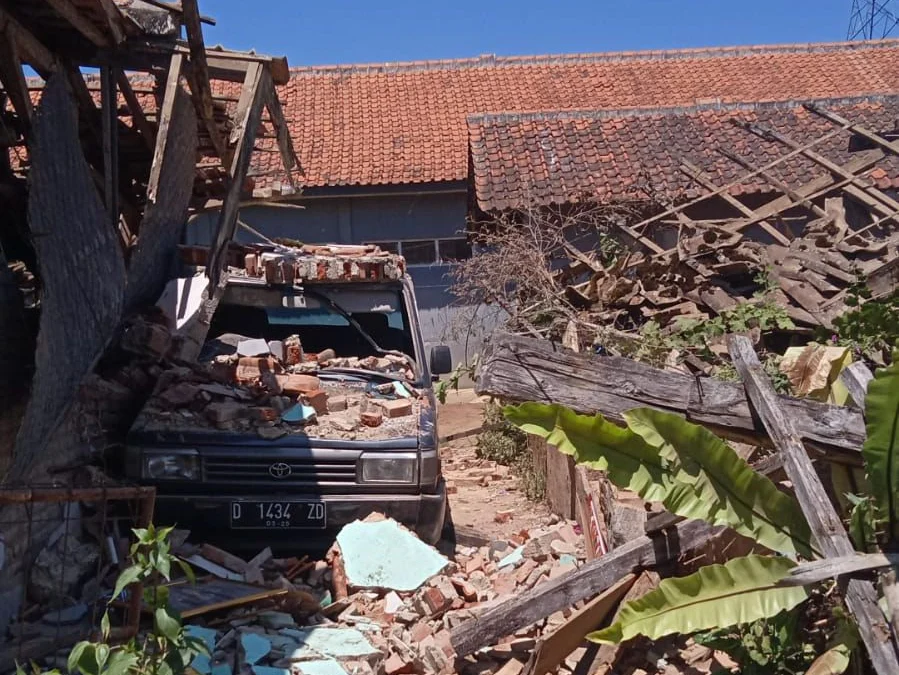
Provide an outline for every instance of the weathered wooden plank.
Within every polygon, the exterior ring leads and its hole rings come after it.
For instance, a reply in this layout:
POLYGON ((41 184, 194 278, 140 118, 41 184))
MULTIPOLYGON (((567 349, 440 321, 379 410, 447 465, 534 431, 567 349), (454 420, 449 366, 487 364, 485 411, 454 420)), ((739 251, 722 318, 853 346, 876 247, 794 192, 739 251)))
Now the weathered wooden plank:
POLYGON ((840 379, 847 388, 851 398, 857 407, 863 411, 865 410, 865 403, 868 384, 873 379, 873 375, 863 362, 859 361, 851 364, 840 373, 840 379))
POLYGON ((808 103, 803 106, 808 110, 830 121, 843 129, 847 129, 857 134, 878 145, 892 154, 899 156, 899 143, 890 141, 859 124, 854 123, 847 119, 835 113, 828 111, 813 103, 808 103))
POLYGON ((182 17, 186 30, 189 44, 191 73, 188 82, 193 94, 192 99, 199 115, 203 122, 217 155, 224 160, 226 149, 225 142, 214 119, 214 111, 206 52, 197 0, 182 0, 182 17))
POLYGON ((252 153, 264 103, 268 96, 274 95, 271 74, 260 63, 250 63, 235 115, 235 125, 231 135, 230 142, 236 145, 236 152, 229 164, 230 183, 219 217, 215 243, 211 253, 211 262, 207 269, 212 286, 217 287, 224 262, 226 249, 234 235, 240 203, 240 196, 252 153))
POLYGON ((704 543, 720 529, 701 521, 685 521, 660 536, 654 537, 643 536, 633 540, 606 555, 586 563, 577 570, 540 584, 533 589, 492 606, 477 617, 461 624, 451 631, 451 642, 458 656, 465 656, 487 645, 495 644, 498 639, 586 599, 605 591, 624 577, 641 569, 659 566, 672 561, 678 556, 704 543))
MULTIPOLYGON (((556 402, 586 414, 600 413, 616 421, 622 421, 622 413, 635 407, 650 406, 685 415, 690 421, 707 426, 725 437, 757 444, 768 444, 767 435, 762 424, 753 418, 745 391, 739 384, 664 371, 624 358, 574 354, 549 341, 499 333, 490 340, 485 349, 476 384, 477 392, 512 401, 556 402)), ((780 401, 794 421, 801 436, 836 460, 856 464, 860 461, 858 451, 865 437, 864 421, 857 410, 781 396, 780 401)))
POLYGON ((587 634, 601 627, 602 623, 613 613, 617 605, 633 585, 637 578, 635 574, 629 574, 590 602, 582 609, 575 613, 553 633, 539 642, 524 671, 524 675, 545 675, 557 667, 584 641, 587 634))
MULTIPOLYGON (((813 467, 790 417, 783 408, 748 338, 730 335, 727 340, 730 355, 756 411, 784 460, 784 468, 793 485, 794 493, 808 521, 817 546, 827 557, 854 556, 855 552, 842 523, 813 467)), ((873 583, 857 580, 851 580, 846 591, 846 602, 849 610, 855 617, 860 633, 876 671, 882 675, 899 672, 899 658, 892 640, 891 630, 879 607, 873 583)))
POLYGON ((34 68, 42 78, 47 79, 58 67, 57 59, 51 51, 27 29, 2 7, 0 7, 0 27, 7 31, 10 35, 14 35, 20 58, 34 68))
MULTIPOLYGON (((118 139, 117 95, 115 72, 117 68, 104 65, 101 69, 101 108, 103 148, 104 199, 111 227, 115 230, 119 230, 119 162, 118 139)), ((123 231, 123 245, 126 250, 131 243, 130 232, 123 231)))
POLYGON ((280 154, 288 182, 293 190, 297 189, 293 173, 295 169, 302 169, 291 140, 288 126, 285 119, 277 91, 272 87, 271 95, 265 104, 274 127, 280 154))
POLYGON ((887 297, 899 288, 899 256, 897 256, 875 268, 866 275, 866 279, 867 285, 872 294, 872 299, 879 299, 887 297))
POLYGON ((874 571, 899 564, 899 554, 864 554, 859 553, 851 555, 804 562, 791 569, 788 577, 782 581, 779 585, 790 586, 795 586, 815 584, 829 579, 847 575, 855 575, 874 571))
POLYGON ((149 203, 156 202, 162 168, 168 140, 168 129, 171 119, 177 93, 180 87, 180 78, 183 65, 183 56, 179 53, 174 53, 171 59, 166 81, 166 85, 160 110, 157 117, 158 121, 158 128, 153 160, 147 190, 147 199, 149 203))
POLYGON ((166 139, 157 166, 153 166, 155 179, 153 200, 147 202, 138 238, 129 262, 125 300, 126 310, 133 310, 144 304, 151 304, 160 296, 169 277, 170 263, 176 258, 178 245, 187 222, 188 208, 193 191, 198 130, 195 113, 188 94, 180 87, 176 87, 166 126, 166 139))
POLYGON ((149 150, 155 150, 156 129, 152 123, 148 120, 143 110, 131 84, 126 74, 122 69, 118 69, 116 75, 119 89, 122 93, 132 117, 134 127, 138 130, 149 150))

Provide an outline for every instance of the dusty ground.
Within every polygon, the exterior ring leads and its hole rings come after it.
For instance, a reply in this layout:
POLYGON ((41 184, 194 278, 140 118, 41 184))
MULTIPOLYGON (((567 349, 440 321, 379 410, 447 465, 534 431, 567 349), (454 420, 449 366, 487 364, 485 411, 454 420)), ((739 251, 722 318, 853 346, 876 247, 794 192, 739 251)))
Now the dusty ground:
MULTIPOLYGON (((515 533, 545 524, 551 514, 546 506, 529 501, 519 488, 518 481, 509 468, 487 460, 478 459, 475 452, 477 433, 441 443, 443 472, 451 492, 449 499, 453 523, 458 526, 469 528, 489 538, 506 538, 515 533)), ((470 433, 481 427, 484 403, 469 390, 453 392, 439 412, 439 432, 443 439, 470 433)))

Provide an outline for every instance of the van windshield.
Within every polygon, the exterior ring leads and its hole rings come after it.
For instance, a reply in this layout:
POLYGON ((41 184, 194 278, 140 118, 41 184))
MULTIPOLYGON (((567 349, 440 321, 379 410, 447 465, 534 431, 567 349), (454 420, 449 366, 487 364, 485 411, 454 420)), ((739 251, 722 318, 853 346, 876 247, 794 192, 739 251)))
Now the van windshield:
MULTIPOLYGON (((304 296, 299 292, 284 295, 282 291, 266 288, 229 287, 213 317, 208 335, 210 341, 228 334, 271 340, 283 340, 292 335, 298 335, 305 351, 316 353, 332 348, 338 357, 355 357, 378 356, 377 351, 343 315, 312 295, 304 296)), ((316 287, 315 292, 325 295, 351 316, 380 348, 390 351, 398 351, 414 357, 415 349, 402 290, 316 287)))

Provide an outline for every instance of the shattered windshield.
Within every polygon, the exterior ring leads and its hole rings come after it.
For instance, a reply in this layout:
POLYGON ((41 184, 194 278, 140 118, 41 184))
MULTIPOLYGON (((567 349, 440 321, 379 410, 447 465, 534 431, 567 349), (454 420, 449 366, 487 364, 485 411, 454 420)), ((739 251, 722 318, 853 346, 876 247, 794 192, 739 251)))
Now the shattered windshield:
POLYGON ((318 288, 305 294, 301 291, 287 293, 271 289, 233 287, 228 289, 213 318, 206 347, 201 358, 208 360, 219 354, 232 353, 243 339, 259 339, 282 344, 295 339, 300 343, 304 355, 333 354, 336 359, 335 366, 354 366, 347 359, 383 356, 385 352, 398 352, 414 358, 415 349, 404 299, 400 289, 318 288))

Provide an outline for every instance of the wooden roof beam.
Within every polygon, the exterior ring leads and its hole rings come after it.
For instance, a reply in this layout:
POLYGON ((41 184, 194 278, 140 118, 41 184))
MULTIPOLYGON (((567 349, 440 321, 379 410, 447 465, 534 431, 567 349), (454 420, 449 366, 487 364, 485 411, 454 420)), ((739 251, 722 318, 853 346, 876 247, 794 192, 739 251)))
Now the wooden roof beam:
POLYGON ((214 110, 207 61, 197 0, 182 0, 182 17, 188 37, 191 69, 187 79, 193 95, 192 100, 199 116, 202 120, 218 156, 224 159, 226 151, 225 143, 214 118, 214 110))
MULTIPOLYGON (((694 165, 686 160, 682 159, 682 165, 681 170, 706 189, 714 192, 717 191, 717 187, 712 181, 710 177, 701 170, 698 166, 694 165)), ((729 192, 719 192, 720 197, 743 215, 751 217, 756 214, 753 210, 741 202, 729 192)), ((777 241, 785 245, 789 246, 791 239, 782 233, 765 219, 758 224, 777 241)))
MULTIPOLYGON (((843 188, 848 195, 869 209, 873 210, 880 216, 887 216, 899 223, 899 218, 892 217, 899 211, 899 203, 884 192, 867 184, 861 177, 848 171, 843 167, 824 156, 809 149, 802 149, 803 156, 826 169, 835 175, 850 179, 850 183, 843 188)), ((801 144, 784 134, 762 126, 736 120, 732 120, 734 124, 766 140, 773 140, 793 149, 801 148, 801 144)))
POLYGON ((180 78, 183 66, 184 56, 178 52, 172 55, 161 105, 158 115, 158 131, 156 135, 154 154, 147 190, 147 202, 153 204, 156 200, 160 177, 168 139, 168 128, 171 120, 178 88, 180 87, 180 78))
POLYGON ((297 169, 302 173, 303 171, 293 146, 289 131, 277 93, 274 87, 270 87, 269 97, 266 105, 270 118, 271 123, 274 128, 283 165, 290 185, 293 190, 297 189, 292 170, 297 169))
POLYGON ((22 122, 27 134, 30 130, 33 113, 33 107, 18 52, 17 44, 8 26, 4 26, 0 36, 0 80, 9 97, 14 109, 22 122))
POLYGON ((139 131, 141 136, 150 151, 155 150, 156 129, 154 125, 149 121, 139 102, 126 73, 122 69, 117 69, 116 74, 119 89, 122 93, 132 117, 135 128, 139 131))
POLYGON ((44 80, 48 79, 50 75, 58 69, 58 63, 54 54, 26 28, 4 9, 0 5, 0 25, 14 38, 20 59, 33 67, 44 80))
POLYGON ((125 32, 124 19, 115 4, 113 0, 98 0, 106 16, 108 25, 115 44, 121 44, 126 38, 125 32))
POLYGON ((103 32, 87 18, 87 16, 76 8, 69 0, 44 0, 57 14, 72 26, 84 37, 99 48, 112 46, 109 36, 103 32))
POLYGON ((261 63, 252 63, 249 67, 235 115, 235 126, 228 141, 235 146, 235 151, 227 164, 229 171, 230 181, 219 217, 216 239, 211 252, 211 262, 206 271, 212 286, 216 288, 221 273, 228 244, 233 239, 240 203, 241 193, 254 146, 255 138, 265 101, 273 94, 273 86, 270 72, 261 63))
POLYGON ((808 103, 803 106, 808 110, 816 114, 841 127, 859 135, 886 150, 892 154, 899 156, 899 143, 891 141, 878 134, 835 113, 826 110, 814 104, 808 103))

